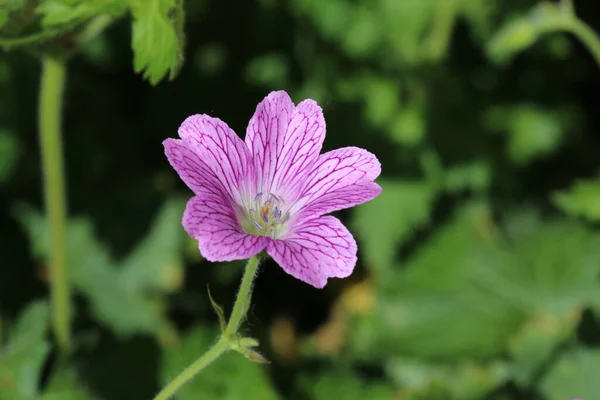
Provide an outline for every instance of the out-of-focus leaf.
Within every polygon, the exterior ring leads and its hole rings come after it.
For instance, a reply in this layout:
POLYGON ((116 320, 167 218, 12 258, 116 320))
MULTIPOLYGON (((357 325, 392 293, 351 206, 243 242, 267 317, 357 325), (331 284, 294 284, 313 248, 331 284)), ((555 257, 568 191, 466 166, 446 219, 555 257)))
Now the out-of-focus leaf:
POLYGON ((180 220, 182 214, 183 204, 178 200, 165 203, 152 225, 152 229, 143 240, 121 263, 123 284, 133 291, 154 290, 172 291, 180 287, 182 283, 183 266, 181 265, 179 253, 183 243, 183 237, 180 220))
POLYGON ((600 399, 600 381, 598 378, 598 371, 600 371, 600 350, 594 349, 577 348, 564 353, 561 357, 551 368, 541 384, 541 390, 548 400, 559 400, 579 398, 580 399, 600 399))
MULTIPOLYGON (((91 222, 86 219, 74 219, 69 222, 67 232, 68 258, 71 266, 70 277, 76 289, 88 296, 91 307, 97 318, 107 324, 118 334, 129 335, 138 332, 150 334, 160 331, 167 322, 159 303, 164 295, 181 284, 182 276, 182 267, 178 258, 183 241, 183 235, 179 230, 182 205, 179 201, 171 201, 166 203, 153 225, 150 233, 136 249, 120 263, 111 259, 108 252, 95 236, 91 222)), ((35 255, 41 260, 45 260, 49 247, 46 224, 43 216, 31 210, 21 209, 17 216, 28 231, 35 255)))
POLYGON ((488 53, 491 58, 499 62, 503 62, 508 60, 516 54, 528 48, 538 40, 540 33, 528 18, 520 17, 506 22, 495 35, 488 45, 488 53))
POLYGON ((8 19, 9 15, 9 11, 6 9, 0 9, 0 28, 2 28, 6 23, 8 19))
MULTIPOLYGON (((178 393, 178 400, 219 400, 223 399, 234 400, 259 399, 264 400, 274 400, 279 398, 263 370, 264 366, 251 362, 236 352, 228 352, 219 358, 193 380, 183 387, 178 393)), ((198 326, 187 333, 177 348, 166 351, 163 355, 161 378, 163 384, 170 382, 173 378, 209 349, 219 335, 218 329, 198 326)))
POLYGON ((499 7, 499 3, 486 0, 460 0, 460 14, 469 21, 475 33, 482 39, 486 39, 491 33, 494 21, 494 17, 497 13, 499 7))
POLYGON ((478 192, 484 191, 489 187, 491 178, 491 172, 489 164, 482 162, 473 162, 475 163, 464 164, 456 166, 447 170, 444 183, 445 189, 451 193, 469 189, 478 192))
POLYGON ((127 8, 127 2, 123 0, 43 0, 37 9, 37 12, 42 15, 42 25, 49 26, 65 24, 73 22, 83 22, 96 16, 103 15, 118 16, 124 13, 127 8))
POLYGON ((215 43, 210 43, 198 49, 194 57, 195 66, 203 75, 208 76, 216 75, 218 73, 223 69, 227 61, 227 48, 221 44, 215 43))
POLYGON ((383 127, 392 122, 400 107, 399 100, 400 93, 398 85, 392 81, 378 77, 373 76, 365 79, 364 83, 365 103, 365 115, 374 126, 383 127))
POLYGON ((60 370, 52 376, 43 394, 38 400, 89 400, 93 399, 89 392, 77 382, 75 371, 66 371, 60 370))
POLYGON ((8 343, 0 353, 0 400, 33 400, 37 395, 43 365, 50 350, 50 345, 45 337, 49 320, 49 309, 47 304, 42 302, 35 302, 22 312, 16 324, 8 343))
POLYGON ((507 366, 501 362, 495 362, 487 364, 480 364, 469 362, 465 362, 457 364, 441 364, 429 363, 412 359, 393 358, 386 363, 386 371, 393 380, 397 386, 401 388, 400 394, 401 398, 417 399, 442 398, 449 400, 478 400, 497 387, 503 384, 509 377, 507 366), (430 397, 434 393, 441 397, 430 397))
POLYGON ((246 77, 248 81, 277 88, 285 86, 288 78, 288 66, 286 60, 280 55, 268 55, 255 58, 248 64, 246 71, 246 77))
POLYGON ((403 145, 410 146, 415 146, 421 143, 425 135, 425 131, 426 129, 423 111, 416 105, 410 105, 399 111, 391 124, 390 129, 391 138, 403 145))
POLYGON ((568 214, 572 215, 581 216, 591 221, 600 221, 600 180, 587 181, 579 180, 572 188, 567 191, 560 192, 553 194, 553 200, 554 204, 568 214))
POLYGON ((557 345, 574 333, 584 309, 594 305, 600 290, 598 279, 600 272, 600 236, 572 221, 543 222, 533 213, 526 212, 517 214, 507 220, 507 230, 513 250, 512 254, 513 262, 506 263, 502 269, 486 270, 485 279, 492 291, 496 291, 516 305, 529 315, 528 322, 511 341, 510 352, 513 359, 513 373, 518 383, 525 386, 539 372, 539 368, 551 357, 557 345))
POLYGON ((328 1, 310 0, 294 0, 293 3, 296 10, 310 15, 319 29, 325 37, 331 40, 341 37, 345 33, 352 14, 352 5, 343 0, 332 0, 328 1))
POLYGON ((469 357, 482 358, 501 353, 509 337, 518 327, 523 317, 522 311, 500 296, 479 283, 479 277, 485 270, 497 268, 507 261, 507 257, 496 242, 494 227, 487 207, 481 204, 472 204, 460 210, 453 220, 426 243, 408 263, 405 271, 397 271, 396 276, 390 275, 383 283, 384 289, 377 300, 378 304, 373 315, 358 319, 351 341, 353 349, 359 357, 389 355, 391 351, 405 355, 451 359, 458 357, 469 357))
POLYGON ((429 184, 422 182, 379 181, 384 194, 372 201, 357 208, 354 214, 352 222, 361 243, 361 249, 368 266, 381 274, 393 264, 398 245, 408 238, 414 229, 427 223, 432 202, 436 192, 429 184))
POLYGON ((494 108, 486 116, 486 122, 490 130, 507 132, 509 138, 508 151, 511 158, 516 164, 524 164, 536 158, 550 154, 558 148, 565 132, 565 123, 559 110, 546 110, 532 105, 525 104, 510 108, 494 108))
POLYGON ((563 30, 565 25, 565 19, 571 18, 563 12, 556 5, 551 3, 541 2, 526 15, 517 17, 512 17, 503 25, 489 42, 487 51, 490 58, 495 61, 501 63, 508 61, 518 53, 525 50, 531 46, 545 34, 549 32, 563 30))
POLYGON ((132 46, 134 53, 134 68, 137 73, 143 72, 143 76, 155 86, 168 72, 177 70, 183 60, 182 44, 178 38, 175 25, 169 16, 176 6, 175 0, 152 0, 148 1, 132 0, 131 5, 134 20, 132 30, 132 46))
POLYGON ((383 30, 380 22, 377 17, 377 9, 373 6, 374 2, 359 2, 356 7, 352 7, 349 16, 349 20, 346 26, 346 30, 341 38, 342 45, 346 51, 351 55, 358 58, 363 58, 372 54, 377 50, 381 42, 383 30))
POLYGON ((334 370, 321 373, 316 377, 305 376, 300 379, 304 387, 312 400, 329 400, 333 399, 356 400, 389 400, 394 398, 394 390, 390 385, 381 381, 370 382, 362 381, 359 376, 355 376, 349 373, 338 372, 334 370))
POLYGON ((511 370, 511 375, 521 387, 528 387, 536 377, 543 365, 549 360, 557 346, 572 333, 572 326, 567 325, 557 317, 550 316, 532 317, 521 330, 510 342, 509 350, 512 361, 511 370))
POLYGON ((562 220, 544 222, 535 214, 528 211, 515 214, 507 219, 506 226, 513 252, 514 262, 506 263, 501 270, 486 270, 485 280, 511 298, 513 302, 532 315, 546 315, 559 317, 566 323, 582 312, 586 305, 592 304, 600 288, 600 284, 597 279, 600 272, 600 236, 575 221, 562 220))
POLYGON ((17 353, 38 342, 42 341, 45 337, 49 323, 50 311, 47 303, 41 301, 37 301, 30 304, 21 314, 11 333, 11 339, 3 351, 10 353, 17 353))
POLYGON ((4 129, 0 129, 0 184, 5 182, 10 176, 19 153, 19 143, 17 137, 9 131, 4 129))

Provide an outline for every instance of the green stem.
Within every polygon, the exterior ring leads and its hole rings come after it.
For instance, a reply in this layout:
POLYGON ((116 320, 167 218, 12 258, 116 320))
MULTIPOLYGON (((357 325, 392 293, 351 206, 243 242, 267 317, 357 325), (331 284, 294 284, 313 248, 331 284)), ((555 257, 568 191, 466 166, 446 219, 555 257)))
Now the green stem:
POLYGON ((227 340, 221 339, 203 355, 199 358, 176 377, 165 387, 160 392, 153 400, 169 400, 180 388, 211 363, 217 359, 222 354, 229 349, 230 345, 227 340))
POLYGON ((23 37, 14 38, 10 38, 0 37, 0 47, 7 51, 14 47, 24 46, 32 44, 39 43, 52 39, 60 35, 65 33, 65 29, 51 29, 36 33, 23 37))
POLYGON ((427 55, 431 61, 439 61, 446 55, 452 34, 453 27, 456 19, 457 8, 456 0, 438 0, 436 3, 436 12, 432 29, 427 40, 425 48, 427 52, 427 55))
MULTIPOLYGON (((154 400, 168 400, 172 396, 185 384, 226 351, 232 349, 239 350, 240 343, 236 335, 237 331, 247 312, 251 295, 253 282, 260 263, 260 256, 254 256, 248 260, 234 307, 225 331, 217 343, 176 377, 158 393, 154 400)), ((252 345, 256 345, 256 342, 252 340, 252 345)), ((248 342, 247 337, 244 341, 248 342)))
POLYGON ((100 15, 89 22, 84 29, 78 36, 78 42, 83 43, 87 41, 92 39, 100 34, 116 20, 114 18, 107 15, 100 15))
POLYGON ((588 26, 585 22, 574 16, 566 27, 566 30, 572 33, 582 41, 592 54, 597 64, 600 66, 600 39, 594 30, 588 26))
POLYGON ((260 256, 254 256, 249 259, 245 270, 237 297, 226 329, 223 336, 229 339, 233 338, 246 314, 249 304, 251 295, 253 282, 260 262, 260 256))
POLYGON ((70 345, 70 319, 71 315, 70 300, 70 290, 67 271, 66 226, 66 204, 64 171, 61 134, 61 113, 63 93, 66 74, 66 65, 64 59, 47 55, 43 59, 39 106, 39 129, 46 210, 46 214, 49 222, 51 250, 50 259, 50 276, 53 330, 60 350, 66 352, 70 345))

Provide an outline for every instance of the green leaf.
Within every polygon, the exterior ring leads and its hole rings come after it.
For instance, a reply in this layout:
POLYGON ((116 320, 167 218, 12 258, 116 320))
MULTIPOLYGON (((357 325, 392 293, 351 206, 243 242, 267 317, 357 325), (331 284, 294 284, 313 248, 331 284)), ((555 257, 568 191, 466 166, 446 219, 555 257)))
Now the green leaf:
POLYGON ((464 361, 454 364, 439 364, 412 359, 400 358, 393 358, 386 362, 385 367, 387 373, 398 387, 402 388, 400 392, 400 397, 420 399, 441 398, 448 400, 479 400, 495 388, 507 381, 509 377, 507 366, 501 361, 482 364, 464 361))
POLYGON ((134 0, 131 6, 134 20, 132 30, 132 46, 134 53, 134 68, 137 73, 143 73, 144 78, 148 79, 155 86, 169 71, 173 74, 180 66, 183 60, 182 43, 178 39, 176 27, 173 20, 168 16, 174 10, 176 5, 174 0, 154 0, 146 1, 134 0))
POLYGON ((6 9, 0 9, 0 28, 1 28, 5 25, 8 20, 9 15, 9 11, 6 9))
POLYGON ((517 382, 523 386, 527 386, 554 353, 555 349, 566 339, 574 334, 584 309, 594 305, 600 291, 600 284, 597 279, 600 272, 600 236, 574 221, 556 221, 542 222, 536 214, 529 212, 523 212, 514 215, 506 221, 506 225, 513 251, 512 255, 513 261, 505 264, 503 268, 486 271, 485 281, 494 283, 492 290, 509 300, 528 314, 527 322, 516 336, 512 338, 509 350, 513 361, 513 373, 517 382))
POLYGON ((9 339, 8 343, 0 354, 0 400, 33 400, 37 394, 43 365, 50 350, 50 345, 46 339, 46 335, 49 319, 48 304, 41 302, 34 302, 22 312, 9 339))
POLYGON ((435 234, 407 263, 404 270, 389 274, 384 282, 374 314, 358 319, 351 339, 352 347, 359 357, 385 357, 391 354, 452 360, 461 357, 483 358, 501 353, 505 347, 508 339, 522 321, 523 315, 518 308, 480 282, 480 276, 486 269, 496 269, 508 259, 496 242, 494 230, 489 211, 484 204, 470 204, 459 211, 452 221, 435 234))
MULTIPOLYGON (((156 334, 168 323, 160 306, 165 294, 178 287, 182 280, 182 266, 179 258, 184 236, 180 228, 180 217, 183 209, 181 201, 171 201, 166 203, 157 217, 150 233, 134 251, 121 262, 112 260, 107 250, 96 238, 91 222, 86 219, 74 219, 68 222, 67 233, 68 259, 72 266, 70 278, 75 288, 89 298, 92 311, 98 319, 108 325, 118 334, 129 335, 136 333, 156 334)), ((31 210, 21 207, 17 215, 28 232, 35 256, 41 260, 45 260, 49 250, 46 223, 44 217, 31 210)))
POLYGON ((48 304, 43 301, 37 301, 30 304, 22 313, 12 331, 10 341, 5 348, 4 351, 8 353, 17 353, 36 343, 41 341, 45 338, 50 318, 50 312, 48 304))
POLYGON ((400 110, 394 118, 390 126, 390 134, 392 139, 405 146, 415 146, 421 143, 424 139, 426 127, 425 116, 423 110, 417 105, 407 105, 406 107, 400 110))
POLYGON ((488 49, 488 54, 492 60, 501 63, 508 61, 518 53, 525 50, 531 46, 544 35, 550 32, 564 31, 567 25, 571 23, 571 15, 565 12, 559 7, 551 3, 541 2, 530 10, 527 14, 516 17, 511 17, 499 30, 489 42, 488 49))
POLYGON ((525 164, 537 158, 551 154, 559 147, 567 127, 567 121, 562 110, 547 110, 534 105, 522 104, 517 106, 505 108, 501 107, 491 109, 485 117, 489 130, 504 132, 508 135, 508 151, 511 158, 516 164, 525 164))
POLYGON ((48 27, 76 22, 83 22, 97 16, 102 15, 118 16, 122 14, 126 11, 126 1, 120 0, 45 0, 37 7, 37 12, 42 15, 42 25, 48 27))
POLYGON ((444 182, 445 189, 449 192, 452 193, 458 192, 469 189, 475 192, 483 192, 489 188, 491 181, 491 174, 492 172, 490 166, 487 162, 474 162, 472 163, 459 165, 451 168, 446 171, 444 182))
POLYGON ((428 222, 430 210, 436 191, 432 186, 424 182, 378 181, 383 189, 382 195, 372 201, 357 208, 353 215, 352 224, 358 235, 364 257, 369 267, 373 268, 376 272, 381 273, 390 268, 394 261, 398 245, 410 237, 414 229, 420 227, 428 222))
POLYGON ((225 319, 224 312, 221 306, 216 303, 211 295, 209 287, 207 285, 207 292, 212 306, 218 317, 220 325, 221 331, 223 333, 225 332, 227 323, 225 319))
POLYGON ((524 325, 519 333, 510 341, 509 352, 511 359, 511 374, 517 383, 522 387, 528 387, 536 378, 545 364, 550 360, 555 350, 572 332, 573 324, 566 324, 558 318, 550 316, 538 316, 532 318, 524 325))
POLYGON ((303 376, 301 379, 303 386, 312 400, 329 400, 333 399, 354 400, 362 400, 366 399, 373 400, 388 400, 394 398, 394 389, 389 385, 382 382, 366 382, 361 380, 360 376, 345 372, 330 369, 324 371, 317 376, 303 376))
POLYGON ((43 394, 38 400, 89 400, 93 399, 89 392, 77 382, 77 377, 74 371, 62 370, 58 370, 51 378, 43 394))
POLYGON ((577 221, 559 220, 544 222, 534 212, 524 211, 507 218, 505 225, 510 241, 513 261, 504 264, 504 268, 493 270, 487 269, 482 276, 488 282, 494 282, 494 286, 513 302, 532 316, 555 316, 566 322, 578 315, 587 305, 592 304, 600 288, 597 278, 600 273, 600 235, 588 229, 577 221))
POLYGON ((0 129, 0 184, 8 180, 14 167, 19 154, 19 143, 17 137, 11 132, 5 129, 0 129))
MULTIPOLYGON (((235 352, 228 352, 223 355, 200 374, 182 388, 178 393, 178 400, 194 400, 198 399, 209 400, 242 400, 251 399, 274 400, 279 398, 264 372, 264 366, 252 362, 235 352)), ((198 326, 187 333, 178 347, 165 352, 163 356, 161 378, 163 385, 167 383, 209 349, 218 336, 218 329, 198 326)))
POLYGON ((181 284, 183 267, 180 260, 180 250, 183 244, 184 235, 180 220, 184 207, 184 203, 178 199, 166 202, 153 222, 151 231, 143 240, 121 263, 122 272, 121 277, 124 285, 129 289, 135 291, 149 290, 172 291, 179 288, 181 284))
POLYGON ((600 221, 600 180, 585 181, 580 179, 569 191, 558 192, 553 195, 552 199, 555 205, 569 215, 581 216, 591 221, 600 221))
POLYGON ((249 82, 266 85, 270 87, 283 87, 287 84, 289 67, 285 58, 277 53, 272 55, 267 55, 254 58, 248 65, 245 72, 246 78, 249 82))
POLYGON ((505 62, 509 60, 518 53, 532 46, 540 38, 540 33, 527 17, 519 17, 506 22, 498 31, 489 43, 487 51, 490 58, 497 62, 505 62))
POLYGON ((554 363, 541 384, 541 390, 548 400, 559 400, 579 398, 582 399, 600 399, 600 381, 598 378, 598 371, 600 371, 600 350, 594 349, 577 348, 564 353, 558 361, 554 363))
POLYGON ((348 15, 349 19, 344 33, 341 37, 341 44, 348 54, 358 58, 362 58, 373 54, 378 48, 383 38, 383 26, 377 18, 377 9, 371 5, 374 3, 364 2, 359 2, 355 7, 351 7, 348 15))
POLYGON ((364 80, 365 115, 374 126, 383 127, 392 122, 399 110, 400 104, 400 89, 396 83, 384 78, 376 76, 370 76, 364 80))

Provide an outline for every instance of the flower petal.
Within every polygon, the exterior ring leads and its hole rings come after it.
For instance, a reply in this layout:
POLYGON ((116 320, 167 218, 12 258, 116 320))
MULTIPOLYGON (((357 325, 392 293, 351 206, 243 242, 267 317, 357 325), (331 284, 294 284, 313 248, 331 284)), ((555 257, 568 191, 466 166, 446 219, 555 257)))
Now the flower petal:
POLYGON ((293 207, 292 212, 296 213, 301 209, 305 209, 310 213, 311 208, 320 213, 329 212, 356 205, 371 199, 381 193, 377 186, 366 184, 372 182, 381 172, 381 165, 375 156, 366 150, 355 147, 346 147, 322 154, 314 165, 308 177, 301 197, 293 207), (327 211, 317 211, 321 209, 327 211), (321 201, 325 204, 320 205, 321 201))
POLYGON ((284 239, 270 241, 267 250, 268 254, 289 274, 318 288, 323 288, 330 277, 344 278, 351 274, 357 261, 357 245, 352 235, 336 217, 326 216, 306 220, 284 239))
POLYGON ((301 212, 302 218, 318 216, 348 208, 370 201, 382 193, 382 189, 376 182, 365 182, 363 183, 355 184, 347 187, 329 192, 320 197, 308 204, 304 206, 301 212))
POLYGON ((185 230, 189 235, 198 240, 199 250, 203 257, 210 261, 229 261, 249 258, 264 250, 268 242, 266 237, 249 235, 243 232, 237 220, 235 212, 227 198, 212 194, 205 194, 191 198, 187 203, 182 222, 185 230))
POLYGON ((325 123, 322 110, 314 100, 307 99, 294 108, 293 103, 285 91, 271 92, 259 105, 249 124, 245 140, 254 158, 255 167, 259 178, 257 192, 275 193, 288 201, 295 200, 304 185, 303 179, 299 179, 309 170, 317 159, 325 137, 325 123))
POLYGON ((240 204, 244 194, 248 194, 248 183, 254 180, 254 168, 251 161, 251 156, 245 144, 227 124, 219 119, 202 114, 190 116, 183 122, 178 131, 179 135, 188 145, 204 162, 211 169, 222 184, 230 197, 240 204))
POLYGON ((325 138, 326 128, 322 110, 314 100, 308 99, 300 103, 295 110, 287 130, 282 151, 278 156, 277 169, 271 191, 278 193, 286 200, 291 201, 296 200, 305 184, 304 177, 317 161, 325 138))
POLYGON ((257 192, 268 192, 273 181, 277 167, 277 159, 282 150, 287 129, 295 108, 294 103, 285 91, 273 91, 259 103, 254 114, 249 123, 246 133, 245 142, 252 155, 257 174, 258 182, 257 192))
POLYGON ((162 142, 165 149, 165 153, 171 165, 177 172, 180 177, 189 188, 197 195, 208 193, 218 195, 226 193, 223 186, 214 173, 197 155, 196 153, 189 149, 187 145, 184 141, 176 139, 167 139, 162 142))

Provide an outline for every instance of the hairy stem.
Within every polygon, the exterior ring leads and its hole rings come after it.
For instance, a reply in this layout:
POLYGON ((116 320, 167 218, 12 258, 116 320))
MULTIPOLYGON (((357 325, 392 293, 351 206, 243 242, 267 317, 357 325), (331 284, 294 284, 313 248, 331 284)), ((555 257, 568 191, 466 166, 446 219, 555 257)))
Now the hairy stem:
POLYGON ((185 384, 215 360, 227 350, 229 349, 229 343, 222 338, 204 354, 190 365, 161 390, 159 394, 153 400, 168 400, 185 384))
POLYGON ((246 314, 249 305, 252 289, 253 282, 260 263, 260 256, 254 256, 248 260, 237 297, 226 329, 223 336, 230 339, 236 334, 238 329, 246 314))
MULTIPOLYGON (((248 260, 232 313, 226 328, 218 342, 193 363, 184 370, 157 394, 154 400, 169 400, 179 389, 221 355, 228 350, 233 349, 239 350, 240 343, 237 337, 237 332, 241 323, 244 319, 249 306, 252 290, 253 282, 260 263, 260 256, 254 256, 248 260)), ((256 341, 252 341, 252 345, 256 345, 256 341)), ((247 338, 244 342, 248 342, 247 338)))
POLYGON ((64 352, 68 351, 70 344, 70 321, 71 317, 70 292, 67 269, 66 228, 66 206, 65 183, 61 132, 61 113, 63 93, 66 74, 66 65, 64 59, 48 55, 43 58, 39 105, 39 128, 46 213, 49 224, 51 249, 50 256, 50 277, 53 329, 59 349, 64 352))

